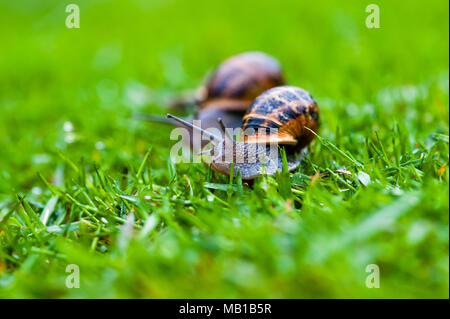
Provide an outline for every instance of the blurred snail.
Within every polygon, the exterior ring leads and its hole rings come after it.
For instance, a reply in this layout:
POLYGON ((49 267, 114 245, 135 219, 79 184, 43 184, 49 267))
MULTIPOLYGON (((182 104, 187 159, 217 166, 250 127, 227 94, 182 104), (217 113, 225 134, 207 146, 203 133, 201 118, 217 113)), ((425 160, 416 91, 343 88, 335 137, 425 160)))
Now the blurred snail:
MULTIPOLYGON (((312 140, 319 126, 319 111, 316 103, 308 92, 300 88, 292 86, 281 86, 267 90, 256 98, 242 118, 242 131, 249 134, 242 135, 239 141, 234 141, 233 136, 227 133, 224 122, 221 118, 214 118, 223 131, 223 136, 216 135, 203 129, 203 121, 202 127, 198 127, 184 120, 167 113, 167 117, 190 129, 200 131, 213 144, 213 148, 200 153, 212 155, 211 165, 214 170, 225 175, 230 175, 232 166, 236 175, 239 170, 243 180, 251 180, 265 173, 271 175, 282 169, 282 160, 278 146, 285 148, 288 167, 290 171, 298 166, 302 157, 301 152, 312 140)), ((227 127, 236 128, 232 125, 227 127)))
MULTIPOLYGON (((280 64, 277 59, 263 52, 252 51, 239 54, 230 57, 221 63, 212 73, 207 79, 203 85, 198 88, 193 96, 184 96, 171 102, 172 108, 179 109, 183 109, 193 105, 196 107, 194 118, 192 118, 200 121, 201 128, 206 129, 212 128, 221 129, 216 118, 222 118, 227 123, 228 127, 239 128, 242 126, 242 118, 256 97, 265 91, 271 88, 282 85, 285 83, 280 64)), ((167 120, 158 116, 145 114, 135 114, 136 118, 153 122, 158 122, 167 123, 167 120)), ((190 147, 197 151, 197 147, 190 142, 190 147)), ((202 141, 202 146, 204 146, 206 141, 202 141)))
MULTIPOLYGON (((200 121, 201 128, 206 129, 214 128, 221 129, 216 119, 221 117, 228 127, 239 128, 242 126, 242 118, 256 97, 268 89, 284 84, 284 78, 279 61, 273 57, 263 52, 252 51, 235 55, 228 58, 219 65, 206 80, 204 85, 200 86, 196 91, 194 96, 183 96, 179 99, 172 101, 171 106, 177 109, 183 109, 190 105, 194 105, 196 107, 193 119, 200 121)), ((158 116, 143 114, 138 114, 137 118, 153 122, 158 122, 167 123, 167 120, 158 116)), ((189 146, 195 152, 199 151, 198 146, 203 146, 208 142, 203 140, 199 145, 192 143, 192 138, 189 146)), ((191 138, 193 132, 190 131, 191 138)))
POLYGON ((274 57, 261 52, 246 52, 231 57, 227 59, 219 65, 204 85, 197 89, 196 96, 196 100, 198 107, 196 113, 195 118, 201 121, 202 128, 219 127, 216 120, 219 116, 231 127, 241 127, 242 117, 258 95, 271 88, 282 85, 285 83, 280 64, 274 57))

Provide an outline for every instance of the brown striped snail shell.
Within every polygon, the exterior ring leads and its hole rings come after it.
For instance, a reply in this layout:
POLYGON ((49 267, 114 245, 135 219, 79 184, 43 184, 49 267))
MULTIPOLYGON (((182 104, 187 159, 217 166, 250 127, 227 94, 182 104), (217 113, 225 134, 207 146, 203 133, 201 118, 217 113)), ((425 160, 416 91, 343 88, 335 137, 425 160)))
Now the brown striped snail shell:
MULTIPOLYGON (((174 119, 183 125, 203 132, 213 144, 213 148, 202 153, 212 155, 211 165, 213 169, 225 175, 229 175, 232 163, 236 175, 239 169, 244 180, 250 180, 265 173, 271 175, 282 169, 282 160, 277 146, 285 147, 288 167, 290 171, 296 168, 300 163, 302 149, 310 143, 315 136, 311 131, 317 132, 319 125, 319 111, 316 102, 308 92, 300 88, 292 86, 281 86, 267 90, 256 98, 243 118, 242 129, 246 134, 241 137, 239 141, 234 141, 232 136, 226 134, 222 137, 210 133, 185 121, 168 114, 167 116, 174 119)), ((224 134, 226 129, 222 126, 224 134)))

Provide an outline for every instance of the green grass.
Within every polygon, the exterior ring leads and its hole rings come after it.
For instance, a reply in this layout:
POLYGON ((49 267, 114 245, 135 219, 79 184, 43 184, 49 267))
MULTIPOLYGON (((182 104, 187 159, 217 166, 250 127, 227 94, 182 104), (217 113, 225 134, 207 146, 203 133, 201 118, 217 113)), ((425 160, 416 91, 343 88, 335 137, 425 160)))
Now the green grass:
POLYGON ((449 173, 448 2, 437 1, 375 1, 380 7, 381 29, 365 28, 365 2, 235 1, 134 1, 77 1, 81 10, 81 29, 65 29, 65 5, 58 1, 2 1, 0 5, 0 28, 2 35, 0 70, 0 297, 97 297, 135 297, 158 298, 174 297, 375 298, 449 298, 449 173), (280 59, 290 84, 306 88, 317 99, 323 123, 301 167, 291 174, 259 178, 251 189, 208 170, 204 164, 172 164, 169 158, 171 127, 133 120, 135 112, 165 114, 166 99, 200 84, 204 74, 226 57, 247 50, 262 50, 280 59), (380 289, 370 289, 365 286, 367 264, 380 266, 380 289), (65 288, 68 264, 80 265, 80 289, 65 288))

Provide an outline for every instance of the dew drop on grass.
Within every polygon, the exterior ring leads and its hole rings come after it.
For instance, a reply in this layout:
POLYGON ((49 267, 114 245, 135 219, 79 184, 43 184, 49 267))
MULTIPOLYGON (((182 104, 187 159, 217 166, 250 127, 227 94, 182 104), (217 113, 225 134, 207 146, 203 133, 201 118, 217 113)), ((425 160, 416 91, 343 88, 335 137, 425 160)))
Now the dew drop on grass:
POLYGON ((98 141, 95 145, 95 147, 96 149, 101 150, 105 148, 105 143, 101 141, 98 141))
POLYGON ((66 132, 72 132, 74 129, 73 124, 69 121, 65 121, 63 125, 63 130, 66 132))
POLYGON ((69 133, 64 137, 64 141, 69 144, 74 142, 75 140, 75 134, 71 133, 69 133))
POLYGON ((42 189, 39 187, 36 186, 32 188, 32 193, 36 195, 40 195, 42 193, 42 189))
POLYGON ((362 171, 359 171, 358 174, 358 180, 365 186, 367 186, 370 182, 370 176, 366 173, 362 171))
POLYGON ((51 157, 47 154, 35 154, 32 158, 32 163, 35 165, 45 164, 50 162, 51 161, 51 157))

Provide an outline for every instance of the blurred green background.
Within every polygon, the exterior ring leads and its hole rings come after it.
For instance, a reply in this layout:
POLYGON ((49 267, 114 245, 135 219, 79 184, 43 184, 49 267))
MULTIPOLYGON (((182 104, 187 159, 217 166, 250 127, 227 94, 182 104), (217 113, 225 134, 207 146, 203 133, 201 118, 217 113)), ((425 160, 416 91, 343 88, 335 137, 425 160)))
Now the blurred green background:
POLYGON ((313 297, 367 298, 390 297, 448 297, 448 89, 449 33, 448 1, 192 1, 133 0, 127 1, 74 1, 80 8, 80 29, 67 29, 64 1, 1 1, 0 11, 0 297, 261 297, 290 298, 313 297), (136 112, 164 114, 169 98, 199 85, 206 73, 227 57, 248 50, 261 50, 279 58, 289 83, 310 91, 320 106, 322 121, 320 135, 364 164, 359 168, 316 139, 307 162, 289 180, 301 195, 295 204, 279 195, 280 180, 263 179, 241 196, 234 196, 231 191, 208 191, 205 182, 227 185, 228 179, 215 175, 209 180, 207 167, 168 164, 170 126, 138 122, 131 117, 136 112), (98 226, 61 234, 44 228, 33 234, 22 213, 42 215, 52 196, 57 198, 49 224, 62 227, 83 218, 98 226), (153 207, 122 203, 116 192, 98 185, 103 176, 105 180, 125 181, 122 191, 134 196, 153 196, 150 183, 162 188, 153 207), (349 181, 351 189, 337 176, 326 177, 313 188, 308 177, 328 169, 349 169, 355 176, 362 170, 372 178, 367 188, 356 178, 349 181), (99 210, 96 220, 64 195, 57 195, 39 179, 37 172, 81 203, 89 203, 88 196, 99 210), (81 265, 81 289, 67 289, 64 285, 68 262, 81 265), (381 289, 365 288, 365 264, 378 263, 381 273, 381 289), (146 212, 134 225, 148 229, 137 237, 117 226, 140 209, 146 212), (368 29, 365 25, 367 4, 379 4, 381 29, 368 29), (128 178, 139 169, 148 148, 152 148, 145 182, 128 178), (101 216, 110 222, 104 231, 96 222, 101 216), (81 187, 80 174, 95 185, 81 187), (18 206, 17 193, 28 201, 18 206), (102 172, 96 175, 94 165, 102 172))

